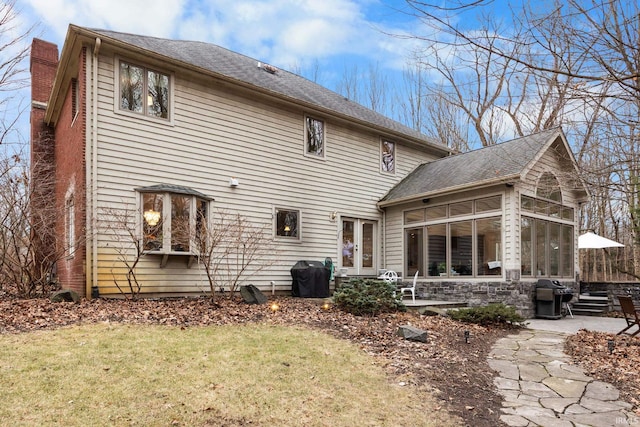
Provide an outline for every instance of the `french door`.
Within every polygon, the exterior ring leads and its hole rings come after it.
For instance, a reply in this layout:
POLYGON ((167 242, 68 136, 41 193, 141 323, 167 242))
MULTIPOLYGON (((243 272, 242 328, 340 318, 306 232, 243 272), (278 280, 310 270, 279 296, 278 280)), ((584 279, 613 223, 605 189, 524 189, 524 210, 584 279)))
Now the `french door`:
POLYGON ((349 218, 342 218, 341 263, 340 267, 347 268, 347 275, 376 275, 377 271, 377 256, 376 245, 377 221, 349 218))

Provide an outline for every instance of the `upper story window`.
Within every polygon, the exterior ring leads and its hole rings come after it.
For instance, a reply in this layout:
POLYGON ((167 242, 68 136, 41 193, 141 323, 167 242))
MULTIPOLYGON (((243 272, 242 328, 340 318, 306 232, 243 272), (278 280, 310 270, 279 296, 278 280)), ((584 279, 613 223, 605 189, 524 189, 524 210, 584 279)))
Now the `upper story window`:
POLYGON ((385 173, 395 174, 395 157, 396 159, 395 150, 395 143, 390 141, 382 140, 381 143, 381 171, 385 173))
POLYGON ((316 156, 321 158, 325 158, 325 128, 324 121, 309 116, 305 116, 305 154, 316 156))
POLYGON ((170 107, 170 79, 169 75, 127 62, 121 61, 119 67, 119 80, 120 84, 119 93, 119 109, 157 118, 169 119, 170 107))
POLYGON ((180 253, 197 254, 199 238, 204 232, 207 218, 208 203, 211 199, 197 191, 184 187, 160 185, 136 189, 141 193, 142 231, 142 243, 145 251, 160 253, 180 253))
POLYGON ((80 108, 79 101, 80 96, 79 87, 79 83, 77 78, 73 78, 71 81, 71 97, 72 117, 72 121, 75 120, 80 108))

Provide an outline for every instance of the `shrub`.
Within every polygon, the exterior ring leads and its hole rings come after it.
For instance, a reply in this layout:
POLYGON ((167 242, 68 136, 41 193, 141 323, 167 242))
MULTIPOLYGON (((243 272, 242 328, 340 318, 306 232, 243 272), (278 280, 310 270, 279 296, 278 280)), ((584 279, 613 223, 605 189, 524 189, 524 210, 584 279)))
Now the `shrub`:
POLYGON ((396 285, 382 281, 369 279, 352 279, 343 285, 333 296, 336 306, 345 311, 359 316, 366 315, 376 315, 384 312, 407 311, 401 300, 401 296, 396 293, 396 285))
POLYGON ((486 306, 469 308, 464 308, 457 310, 452 310, 448 312, 449 316, 453 319, 469 323, 473 323, 483 325, 508 325, 525 326, 525 318, 518 314, 514 307, 505 305, 500 302, 495 304, 490 304, 486 306))

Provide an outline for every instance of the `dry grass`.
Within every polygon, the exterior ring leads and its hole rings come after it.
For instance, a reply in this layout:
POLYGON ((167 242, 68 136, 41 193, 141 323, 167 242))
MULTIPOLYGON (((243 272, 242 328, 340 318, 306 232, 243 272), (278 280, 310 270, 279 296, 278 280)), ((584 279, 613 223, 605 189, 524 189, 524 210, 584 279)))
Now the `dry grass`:
POLYGON ((268 325, 222 326, 183 328, 164 326, 116 325, 104 323, 12 335, 0 335, 0 386, 2 390, 0 417, 4 425, 46 426, 127 425, 295 426, 341 426, 454 425, 460 423, 442 411, 434 411, 436 404, 410 386, 402 387, 390 384, 381 366, 351 343, 308 329, 268 325))

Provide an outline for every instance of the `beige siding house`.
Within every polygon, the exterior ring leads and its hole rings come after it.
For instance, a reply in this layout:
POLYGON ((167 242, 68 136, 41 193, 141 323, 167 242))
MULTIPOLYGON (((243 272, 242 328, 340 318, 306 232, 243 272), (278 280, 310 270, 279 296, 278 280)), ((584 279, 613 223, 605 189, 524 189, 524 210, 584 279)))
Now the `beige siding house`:
MULTIPOLYGON (((32 55, 33 94, 45 92, 49 96, 33 100, 32 110, 43 110, 39 126, 47 129, 31 141, 36 152, 54 151, 48 160, 54 167, 57 203, 65 213, 54 225, 71 251, 55 266, 61 283, 86 295, 116 296, 130 289, 132 273, 141 292, 148 295, 182 295, 207 293, 209 286, 201 249, 194 242, 205 226, 240 217, 253 230, 259 230, 268 251, 242 274, 242 281, 269 291, 291 292, 290 268, 299 260, 323 261, 331 257, 336 268, 350 276, 376 276, 380 269, 396 269, 404 278, 419 272, 422 296, 441 295, 442 286, 482 286, 519 283, 549 276, 575 283, 576 207, 587 195, 577 180, 574 159, 559 128, 471 153, 455 155, 444 145, 299 76, 208 43, 164 39, 70 26, 59 60, 50 64, 34 56, 57 47, 36 39, 32 55), (556 259, 543 248, 559 241, 562 254, 556 259), (75 147, 81 158, 63 161, 65 147, 75 147), (55 68, 55 78, 46 79, 46 69, 55 68)), ((237 259, 218 260, 227 273, 239 264, 237 259)), ((454 290, 449 297, 467 298, 454 290)), ((220 271, 219 287, 227 286, 220 271)))

